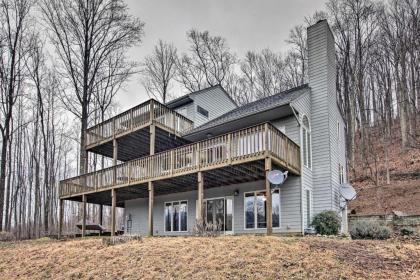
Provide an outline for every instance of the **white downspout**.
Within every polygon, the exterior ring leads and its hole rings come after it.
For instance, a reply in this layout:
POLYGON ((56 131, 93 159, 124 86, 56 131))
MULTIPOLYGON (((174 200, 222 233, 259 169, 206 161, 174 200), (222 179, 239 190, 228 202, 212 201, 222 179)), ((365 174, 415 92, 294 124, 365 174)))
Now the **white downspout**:
MULTIPOLYGON (((304 221, 303 200, 303 192, 304 194, 303 185, 303 173, 302 175, 303 170, 302 165, 303 159, 302 154, 302 150, 300 150, 301 164, 301 169, 300 188, 300 207, 301 227, 301 233, 303 237, 305 233, 304 225, 304 221)), ((300 146, 301 148, 302 140, 302 134, 301 123, 296 111, 292 105, 293 104, 289 104, 289 105, 292 110, 298 124, 299 129, 300 141, 300 146)))

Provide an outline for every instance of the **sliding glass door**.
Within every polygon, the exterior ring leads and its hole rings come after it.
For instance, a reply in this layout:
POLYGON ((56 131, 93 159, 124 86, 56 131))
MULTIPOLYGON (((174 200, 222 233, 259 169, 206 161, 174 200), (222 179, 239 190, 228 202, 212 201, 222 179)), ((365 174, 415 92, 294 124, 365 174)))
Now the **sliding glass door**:
POLYGON ((207 224, 219 224, 221 231, 225 232, 225 233, 229 234, 233 233, 233 197, 224 197, 222 198, 214 198, 205 200, 205 216, 207 224))

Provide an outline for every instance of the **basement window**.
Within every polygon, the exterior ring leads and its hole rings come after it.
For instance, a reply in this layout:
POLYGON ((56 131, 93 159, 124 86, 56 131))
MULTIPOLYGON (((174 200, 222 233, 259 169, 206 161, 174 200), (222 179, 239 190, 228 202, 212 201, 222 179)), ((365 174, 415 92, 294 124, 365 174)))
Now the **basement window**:
POLYGON ((203 108, 201 106, 197 105, 197 112, 204 116, 204 117, 208 118, 209 116, 209 112, 203 108))
POLYGON ((165 202, 164 216, 165 222, 165 232, 186 232, 187 230, 188 207, 188 201, 175 201, 173 202, 165 202))

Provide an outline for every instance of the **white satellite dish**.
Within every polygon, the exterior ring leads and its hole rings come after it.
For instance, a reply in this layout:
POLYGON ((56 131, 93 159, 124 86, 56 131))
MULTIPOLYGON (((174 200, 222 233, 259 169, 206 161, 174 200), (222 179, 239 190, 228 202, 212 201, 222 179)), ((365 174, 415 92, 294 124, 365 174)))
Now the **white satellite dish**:
POLYGON ((267 177, 268 181, 273 184, 275 185, 279 185, 283 184, 287 177, 288 171, 283 172, 279 170, 272 170, 268 172, 267 177))
POLYGON ((355 199, 357 194, 355 190, 350 184, 346 183, 345 183, 340 186, 340 193, 343 198, 347 201, 350 201, 355 199))

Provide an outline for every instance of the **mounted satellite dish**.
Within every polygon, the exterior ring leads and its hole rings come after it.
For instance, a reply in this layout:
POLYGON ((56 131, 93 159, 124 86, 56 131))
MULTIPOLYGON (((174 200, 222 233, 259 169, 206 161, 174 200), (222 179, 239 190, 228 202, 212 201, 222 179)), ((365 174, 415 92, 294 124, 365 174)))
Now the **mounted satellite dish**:
POLYGON ((344 200, 349 201, 350 201, 355 199, 357 194, 355 190, 350 184, 346 183, 345 183, 340 186, 340 193, 344 200))
POLYGON ((287 179, 288 171, 283 172, 279 170, 272 170, 268 172, 267 177, 268 181, 274 185, 279 185, 283 184, 286 179, 287 179))

